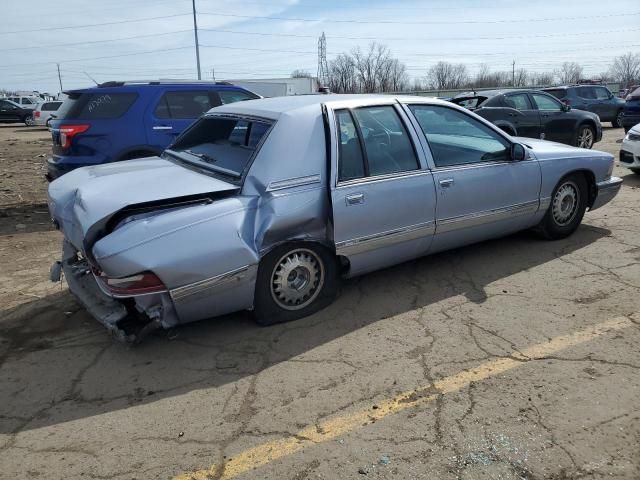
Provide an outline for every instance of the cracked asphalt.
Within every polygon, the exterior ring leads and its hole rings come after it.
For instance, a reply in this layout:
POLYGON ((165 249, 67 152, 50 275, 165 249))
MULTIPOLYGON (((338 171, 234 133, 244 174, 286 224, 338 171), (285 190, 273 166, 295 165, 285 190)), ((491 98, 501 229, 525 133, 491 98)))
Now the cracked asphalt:
MULTIPOLYGON (((258 327, 243 313, 193 324, 153 336, 134 349, 117 343, 72 299, 65 287, 47 282, 48 267, 59 255, 60 234, 50 229, 38 178, 28 196, 20 179, 22 204, 10 190, 0 212, 0 479, 203 479, 207 478, 322 479, 396 478, 401 479, 639 479, 640 467, 640 177, 617 167, 615 173, 626 181, 621 192, 610 205, 586 215, 582 227, 569 239, 548 243, 526 232, 410 262, 346 282, 339 300, 322 312, 297 322, 266 328, 258 327)), ((47 133, 3 128, 0 132, 2 162, 23 147, 19 139, 29 138, 32 146, 47 133)), ((617 155, 622 130, 609 128, 598 148, 617 155)), ((21 169, 12 167, 9 186, 21 169)))

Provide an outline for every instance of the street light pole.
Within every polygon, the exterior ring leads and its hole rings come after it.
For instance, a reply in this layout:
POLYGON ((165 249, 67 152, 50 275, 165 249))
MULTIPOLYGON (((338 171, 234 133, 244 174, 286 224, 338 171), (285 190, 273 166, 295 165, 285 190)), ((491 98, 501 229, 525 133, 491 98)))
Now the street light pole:
POLYGON ((192 0, 193 12, 193 20, 194 26, 195 42, 196 54, 197 66, 198 80, 201 80, 201 76, 200 57, 199 52, 198 31, 196 15, 196 9, 195 0, 192 0))

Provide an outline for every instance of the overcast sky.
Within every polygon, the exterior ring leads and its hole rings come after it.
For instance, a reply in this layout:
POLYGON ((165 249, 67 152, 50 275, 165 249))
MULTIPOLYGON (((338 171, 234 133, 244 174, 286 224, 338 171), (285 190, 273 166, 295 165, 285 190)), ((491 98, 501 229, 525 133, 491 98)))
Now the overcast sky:
MULTIPOLYGON (((514 59, 517 67, 533 71, 552 70, 564 61, 576 61, 583 65, 588 76, 607 70, 612 58, 629 51, 640 52, 640 3, 636 0, 435 0, 422 1, 358 0, 326 1, 296 0, 197 0, 203 78, 211 78, 214 68, 216 79, 286 77, 295 69, 304 69, 315 75, 317 68, 317 38, 324 31, 327 37, 328 60, 357 46, 364 48, 373 40, 387 45, 395 56, 405 63, 412 77, 423 77, 430 65, 440 60, 466 63, 471 72, 483 61, 494 70, 509 70, 514 59)), ((84 71, 100 82, 115 79, 196 78, 191 0, 29 0, 0 0, 3 15, 0 30, 0 88, 59 92, 56 63, 60 63, 64 90, 91 85, 84 71)))

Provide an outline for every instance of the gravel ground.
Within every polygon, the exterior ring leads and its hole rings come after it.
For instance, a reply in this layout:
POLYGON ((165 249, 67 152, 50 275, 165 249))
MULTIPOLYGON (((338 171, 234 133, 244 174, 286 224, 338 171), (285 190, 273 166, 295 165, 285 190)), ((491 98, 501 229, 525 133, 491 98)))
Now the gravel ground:
MULTIPOLYGON (((325 479, 386 478, 409 479, 640 479, 640 295, 640 177, 618 167, 614 173, 626 179, 622 191, 612 203, 586 215, 583 226, 569 239, 548 243, 524 233, 417 260, 347 282, 339 300, 326 310, 298 322, 267 328, 256 327, 244 313, 205 321, 152 337, 134 349, 116 343, 74 301, 64 287, 47 282, 48 266, 59 256, 60 234, 51 230, 45 207, 44 154, 49 151, 47 131, 0 125, 1 198, 0 221, 0 479, 89 479, 206 478, 325 479)), ((623 130, 606 128, 604 141, 595 147, 617 155, 623 130)))

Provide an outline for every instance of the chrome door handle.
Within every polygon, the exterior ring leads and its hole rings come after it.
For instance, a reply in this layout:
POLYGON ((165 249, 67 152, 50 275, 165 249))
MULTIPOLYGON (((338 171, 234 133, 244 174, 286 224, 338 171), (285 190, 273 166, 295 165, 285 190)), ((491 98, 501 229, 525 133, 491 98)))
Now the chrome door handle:
POLYGON ((173 128, 174 127, 168 126, 153 126, 153 130, 172 130, 173 128))
POLYGON ((453 178, 449 178, 447 179, 443 179, 439 180, 440 187, 447 188, 454 184, 454 180, 453 178))
POLYGON ((347 206, 352 205, 363 204, 364 202, 364 193, 354 193, 356 194, 351 194, 346 196, 346 202, 347 206))

